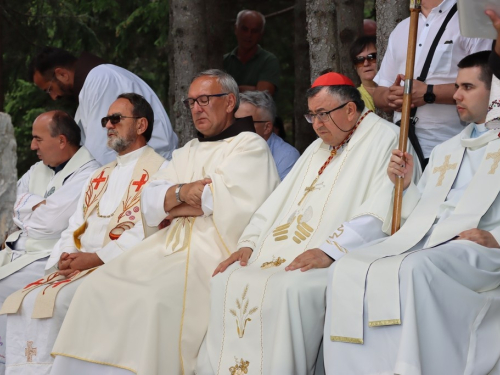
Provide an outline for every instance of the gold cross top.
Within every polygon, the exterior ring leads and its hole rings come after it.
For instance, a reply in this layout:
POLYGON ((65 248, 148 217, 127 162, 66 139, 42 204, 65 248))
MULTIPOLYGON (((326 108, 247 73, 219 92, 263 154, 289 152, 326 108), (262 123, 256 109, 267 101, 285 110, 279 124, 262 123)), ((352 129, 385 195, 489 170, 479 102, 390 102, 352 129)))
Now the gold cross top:
POLYGON ((437 186, 441 186, 447 171, 456 169, 457 165, 457 163, 449 164, 449 162, 451 155, 446 155, 445 158, 443 165, 439 167, 435 167, 433 171, 433 174, 439 172, 440 174, 438 181, 436 185, 437 186))
POLYGON ((489 172, 487 173, 490 174, 494 174, 499 164, 500 160, 500 149, 496 152, 488 153, 486 159, 486 160, 491 159, 493 159, 493 163, 489 172))

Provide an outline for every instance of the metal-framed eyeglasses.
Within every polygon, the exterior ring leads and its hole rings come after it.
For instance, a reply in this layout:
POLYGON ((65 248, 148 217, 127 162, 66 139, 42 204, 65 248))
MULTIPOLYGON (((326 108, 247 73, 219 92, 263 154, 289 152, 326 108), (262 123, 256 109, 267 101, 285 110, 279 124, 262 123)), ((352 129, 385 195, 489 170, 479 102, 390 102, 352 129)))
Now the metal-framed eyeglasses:
POLYGON ((308 113, 304 115, 304 116, 307 121, 308 122, 312 124, 316 118, 321 122, 325 122, 329 119, 333 121, 333 119, 331 119, 330 113, 331 113, 346 106, 350 101, 347 102, 329 111, 316 113, 317 114, 308 113))
POLYGON ((142 117, 126 116, 125 116, 118 114, 114 114, 102 118, 101 121, 101 123, 102 127, 106 127, 107 122, 109 121, 112 125, 116 125, 117 124, 124 118, 131 118, 138 119, 142 117))
POLYGON ((184 100, 183 99, 183 103, 187 109, 191 109, 194 108, 195 101, 200 106, 205 106, 209 105, 210 97, 220 97, 230 94, 228 93, 220 93, 222 94, 203 95, 199 96, 196 98, 188 98, 184 100))
POLYGON ((354 59, 354 64, 357 65, 363 65, 366 59, 369 63, 374 62, 375 62, 377 57, 377 53, 375 52, 373 52, 365 56, 356 56, 354 59))

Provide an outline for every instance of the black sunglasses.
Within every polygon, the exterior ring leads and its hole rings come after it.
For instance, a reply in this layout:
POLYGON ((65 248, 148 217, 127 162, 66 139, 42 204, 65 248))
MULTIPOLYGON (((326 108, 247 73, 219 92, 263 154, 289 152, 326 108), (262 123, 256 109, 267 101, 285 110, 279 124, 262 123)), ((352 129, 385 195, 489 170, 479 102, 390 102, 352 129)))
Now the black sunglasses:
POLYGON ((354 63, 355 65, 359 65, 364 64, 365 60, 369 61, 370 62, 376 60, 377 55, 376 51, 365 56, 358 56, 354 58, 354 63))
POLYGON ((112 125, 116 125, 117 124, 124 118, 132 118, 137 119, 142 117, 137 117, 125 116, 117 114, 114 114, 109 116, 104 117, 101 119, 101 123, 102 127, 106 127, 106 125, 108 121, 111 122, 112 125))

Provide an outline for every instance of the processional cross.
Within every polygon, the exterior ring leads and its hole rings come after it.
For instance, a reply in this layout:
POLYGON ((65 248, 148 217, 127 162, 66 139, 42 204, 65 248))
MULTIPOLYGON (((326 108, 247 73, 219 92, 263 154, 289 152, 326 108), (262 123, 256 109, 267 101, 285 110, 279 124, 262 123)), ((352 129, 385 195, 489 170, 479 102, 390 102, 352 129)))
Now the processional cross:
POLYGON ((500 160, 500 148, 497 152, 489 153, 487 155, 486 160, 491 159, 493 159, 493 163, 489 172, 487 173, 490 174, 494 174, 499 164, 500 160))
POLYGON ((456 169, 457 165, 457 163, 450 164, 449 162, 451 155, 446 155, 445 158, 443 165, 439 167, 435 167, 433 171, 433 174, 439 172, 440 174, 438 181, 436 185, 437 186, 441 186, 447 171, 456 169))
POLYGON ((27 362, 32 362, 32 357, 37 355, 37 348, 33 348, 33 341, 27 341, 27 348, 25 348, 25 355, 27 358, 27 362))

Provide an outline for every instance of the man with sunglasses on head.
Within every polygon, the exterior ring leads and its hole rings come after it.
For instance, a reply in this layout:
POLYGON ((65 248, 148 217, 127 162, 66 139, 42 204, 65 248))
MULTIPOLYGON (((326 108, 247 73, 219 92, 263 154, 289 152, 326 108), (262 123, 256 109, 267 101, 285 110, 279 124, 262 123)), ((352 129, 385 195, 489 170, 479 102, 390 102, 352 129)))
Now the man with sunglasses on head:
MULTIPOLYGON (((422 151, 421 158, 428 159, 434 147, 458 134, 464 128, 465 124, 458 116, 453 97, 455 90, 454 84, 458 72, 457 63, 466 56, 479 51, 490 50, 492 45, 492 40, 467 38, 460 35, 458 12, 452 14, 456 9, 456 0, 422 0, 418 23, 417 41, 415 55, 415 78, 412 84, 412 107, 417 108, 415 116, 418 120, 415 125, 415 132, 422 151), (440 38, 430 61, 426 77, 422 77, 423 69, 431 47, 448 15, 451 17, 440 38)), ((382 61, 379 71, 373 80, 380 86, 375 89, 373 97, 375 106, 387 112, 394 112, 394 123, 398 122, 401 118, 406 60, 409 29, 409 17, 398 24, 389 37, 387 49, 382 61)))
POLYGON ((273 156, 281 180, 284 179, 300 156, 300 154, 296 149, 273 132, 273 124, 276 118, 276 107, 273 99, 268 92, 256 91, 248 91, 244 93, 240 93, 240 105, 235 115, 238 118, 249 116, 252 117, 256 133, 266 140, 273 156))
POLYGON ((106 137, 106 130, 99 127, 100 119, 106 114, 109 107, 115 101, 117 93, 137 93, 144 97, 153 108, 155 120, 154 128, 149 145, 157 152, 167 159, 171 158, 172 151, 177 147, 177 137, 173 130, 167 114, 160 100, 151 88, 141 78, 129 71, 106 62, 97 56, 84 52, 77 58, 67 51, 53 47, 46 47, 36 55, 30 64, 28 74, 30 79, 54 100, 65 97, 77 100, 79 105, 75 115, 75 120, 82 130, 82 142, 102 165, 109 163, 116 158, 116 153, 104 141, 106 137))
POLYGON ((134 93, 126 93, 118 96, 108 110, 108 115, 100 121, 107 134, 107 145, 118 153, 116 160, 96 170, 84 185, 75 211, 69 220, 69 225, 54 248, 45 267, 47 276, 32 280, 22 290, 11 295, 4 304, 0 313, 9 313, 7 321, 8 341, 6 353, 7 374, 34 374, 49 373, 53 358, 50 353, 67 310, 74 294, 84 277, 100 266, 122 255, 145 238, 142 219, 140 194, 158 170, 165 167, 169 163, 147 145, 153 131, 154 118, 153 109, 143 97, 134 93), (37 350, 35 355, 25 356, 25 347, 29 340, 37 350), (18 299, 19 293, 25 298, 18 299))
POLYGON ((197 355, 207 329, 210 298, 210 277, 214 268, 235 249, 238 239, 253 214, 280 182, 273 159, 265 140, 257 135, 251 118, 234 119, 239 103, 238 86, 233 78, 221 70, 208 70, 197 75, 192 81, 184 104, 191 115, 199 136, 175 152, 169 166, 157 174, 142 195, 143 220, 148 237, 126 254, 92 274, 81 286, 69 310, 53 351, 57 356, 51 374, 170 374, 193 374, 197 355), (90 325, 82 325, 81 321, 88 321, 90 325))
POLYGON ((378 217, 385 215, 392 199, 392 185, 386 174, 386 169, 393 147, 397 147, 399 134, 396 126, 382 119, 366 109, 358 91, 350 79, 337 73, 331 72, 318 77, 306 94, 309 110, 305 117, 311 123, 319 138, 304 152, 285 179, 253 216, 238 242, 236 251, 215 270, 212 285, 210 320, 209 328, 198 359, 197 375, 210 375, 218 373, 218 368, 248 369, 248 373, 305 375, 314 373, 320 347, 325 309, 325 292, 327 284, 327 268, 345 250, 335 245, 335 230, 344 220, 363 214, 378 217))

